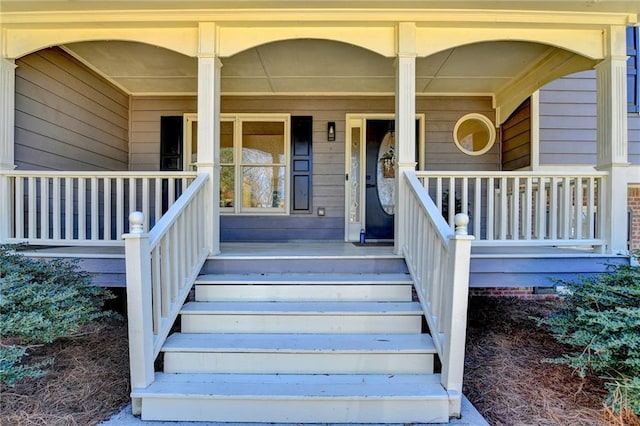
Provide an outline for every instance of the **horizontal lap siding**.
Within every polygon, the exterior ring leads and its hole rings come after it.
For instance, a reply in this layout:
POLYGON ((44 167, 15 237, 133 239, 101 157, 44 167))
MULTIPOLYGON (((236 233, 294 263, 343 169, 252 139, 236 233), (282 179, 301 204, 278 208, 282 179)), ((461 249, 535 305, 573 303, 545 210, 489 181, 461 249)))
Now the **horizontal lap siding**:
POLYGON ((636 165, 640 165, 640 114, 629 114, 628 119, 628 123, 629 137, 628 135, 629 144, 628 148, 629 160, 630 163, 636 165))
POLYGON ((596 88, 595 71, 585 71, 561 78, 543 87, 540 91, 540 165, 555 165, 562 164, 575 165, 596 163, 596 136, 596 88))
POLYGON ((500 145, 499 141, 485 154, 478 156, 473 156, 462 153, 453 142, 453 132, 456 122, 463 116, 470 113, 479 113, 488 117, 491 121, 495 123, 495 112, 492 107, 491 98, 487 97, 418 97, 416 101, 416 112, 425 114, 426 125, 425 144, 425 170, 452 171, 456 170, 473 171, 495 171, 500 169, 500 145))
MULTIPOLYGON (((222 215, 221 222, 223 240, 247 240, 340 239, 344 238, 344 191, 345 119, 347 113, 374 114, 378 113, 393 114, 395 106, 393 97, 287 97, 267 96, 245 97, 222 97, 221 108, 223 113, 288 113, 294 116, 313 116, 313 196, 311 214, 298 214, 290 216, 241 216, 222 215), (327 141, 327 124, 330 120, 336 123, 336 141, 327 141), (316 213, 318 207, 324 207, 327 215, 319 218, 316 213)), ((458 97, 417 97, 415 110, 426 115, 426 170, 498 170, 500 163, 500 150, 499 143, 487 154, 480 156, 468 156, 459 151, 453 142, 452 131, 458 119, 467 113, 480 112, 495 120, 490 98, 458 97)), ((132 98, 131 169, 136 170, 157 170, 159 165, 160 117, 164 115, 180 115, 187 112, 195 112, 197 107, 196 96, 188 97, 136 97, 132 98)))
MULTIPOLYGON (((561 78, 543 87, 540 91, 540 165, 569 164, 596 164, 597 138, 596 71, 585 71, 561 78)), ((628 116, 628 144, 629 162, 636 165, 640 165, 640 115, 631 113, 628 116)))
POLYGON ((109 83, 59 48, 50 48, 28 55, 16 61, 15 162, 20 169, 69 170, 127 170, 129 151, 129 96, 109 83))
POLYGON ((160 117, 165 116, 181 116, 185 113, 195 113, 197 109, 197 99, 193 96, 188 97, 133 97, 131 104, 131 153, 130 158, 131 170, 140 171, 158 171, 160 167, 160 117))
POLYGON ((502 127, 502 170, 516 170, 530 166, 531 150, 531 134, 530 101, 528 98, 505 122, 502 127))

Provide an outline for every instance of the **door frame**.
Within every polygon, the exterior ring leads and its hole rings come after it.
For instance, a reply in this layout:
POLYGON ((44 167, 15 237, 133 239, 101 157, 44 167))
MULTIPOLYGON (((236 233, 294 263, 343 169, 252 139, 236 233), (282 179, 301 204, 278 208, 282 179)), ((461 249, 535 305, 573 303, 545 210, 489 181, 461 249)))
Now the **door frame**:
MULTIPOLYGON (((345 227, 344 238, 346 242, 359 240, 360 230, 366 228, 366 188, 364 184, 366 176, 366 168, 362 166, 366 164, 366 126, 367 120, 395 120, 395 113, 347 113, 345 117, 345 192, 345 227), (358 151, 359 167, 357 174, 356 189, 351 189, 354 182, 352 174, 353 137, 360 137, 357 146, 358 151), (357 204, 352 210, 352 203, 355 197, 357 204), (353 130, 360 128, 359 134, 353 130)), ((425 143, 426 117, 424 113, 420 113, 415 115, 419 125, 417 161, 417 166, 419 170, 424 168, 425 160, 425 143)), ((396 198, 396 206, 398 201, 396 198)))

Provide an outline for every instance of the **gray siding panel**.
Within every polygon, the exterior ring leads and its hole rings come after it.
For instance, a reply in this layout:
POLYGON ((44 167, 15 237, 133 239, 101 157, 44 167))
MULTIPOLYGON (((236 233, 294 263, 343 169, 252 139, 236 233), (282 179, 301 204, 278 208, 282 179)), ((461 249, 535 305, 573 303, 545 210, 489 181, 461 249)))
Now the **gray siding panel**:
MULTIPOLYGON (((540 165, 554 165, 565 164, 569 165, 596 164, 596 155, 597 149, 596 140, 597 136, 596 127, 597 123, 596 112, 596 71, 585 71, 561 78, 543 87, 540 92, 540 165)), ((640 114, 628 114, 629 163, 640 165, 640 114)))
POLYGON ((129 99, 127 95, 107 82, 60 49, 50 48, 28 55, 16 61, 16 105, 15 124, 16 128, 15 159, 17 166, 22 169, 55 170, 128 170, 129 99))
POLYGON ((502 127, 502 170, 515 170, 530 166, 531 152, 531 124, 530 99, 528 99, 520 105, 505 122, 502 127))
POLYGON ((179 116, 185 113, 195 113, 197 109, 197 97, 133 97, 131 105, 132 116, 131 129, 131 148, 130 169, 138 171, 158 171, 160 167, 160 116, 179 116))
POLYGON ((595 71, 585 71, 561 78, 543 87, 540 92, 540 165, 547 165, 568 164, 566 165, 596 164, 596 108, 595 71))

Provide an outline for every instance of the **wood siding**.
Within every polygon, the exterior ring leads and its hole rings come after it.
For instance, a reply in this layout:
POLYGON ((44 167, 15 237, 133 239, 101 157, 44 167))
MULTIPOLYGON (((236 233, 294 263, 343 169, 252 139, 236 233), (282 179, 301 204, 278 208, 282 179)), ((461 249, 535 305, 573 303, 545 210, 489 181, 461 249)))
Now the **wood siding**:
POLYGON ((531 116, 530 99, 528 99, 520 105, 505 122, 502 127, 502 170, 511 171, 531 166, 531 116))
POLYGON ((197 100, 195 96, 189 97, 133 97, 131 104, 131 120, 130 169, 136 171, 160 171, 160 148, 161 116, 180 116, 186 113, 195 113, 197 109, 197 100))
POLYGON ((15 161, 19 169, 36 170, 128 170, 129 96, 109 83, 59 48, 49 48, 26 56, 16 61, 15 161))
MULTIPOLYGON (((395 108, 393 97, 222 97, 221 108, 223 113, 288 113, 292 115, 313 117, 313 196, 310 215, 296 215, 295 219, 281 216, 262 216, 256 221, 256 216, 222 215, 222 239, 258 240, 295 239, 342 239, 344 235, 344 191, 345 119, 347 113, 392 114, 395 108), (336 123, 336 141, 327 141, 327 124, 330 120, 336 123), (316 217, 317 207, 325 207, 326 217, 316 217)), ((500 148, 498 143, 487 154, 480 156, 469 156, 458 150, 453 141, 452 133, 457 120, 467 113, 478 112, 486 115, 492 120, 496 119, 490 98, 458 97, 417 97, 416 112, 425 114, 425 153, 427 170, 500 170, 500 148)), ((158 170, 160 146, 160 117, 164 115, 177 115, 196 111, 196 97, 135 97, 132 103, 131 170, 158 170)))
MULTIPOLYGON (((540 91, 540 165, 548 165, 567 164, 571 165, 596 164, 597 139, 596 96, 596 72, 592 70, 570 75, 559 79, 543 87, 540 91)), ((640 114, 628 113, 628 146, 629 160, 631 164, 640 165, 640 114)))

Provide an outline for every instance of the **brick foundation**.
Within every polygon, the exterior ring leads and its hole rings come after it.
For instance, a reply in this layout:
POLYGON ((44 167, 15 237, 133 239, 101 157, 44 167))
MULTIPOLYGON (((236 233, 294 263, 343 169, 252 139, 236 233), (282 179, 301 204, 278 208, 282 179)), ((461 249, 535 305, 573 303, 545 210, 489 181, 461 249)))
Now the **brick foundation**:
POLYGON ((628 208, 631 212, 631 229, 630 250, 640 250, 640 185, 630 185, 628 188, 628 208))
POLYGON ((494 288, 470 288, 469 291, 470 296, 495 297, 513 297, 525 300, 543 300, 554 299, 559 296, 556 294, 534 294, 534 287, 496 287, 494 288))

